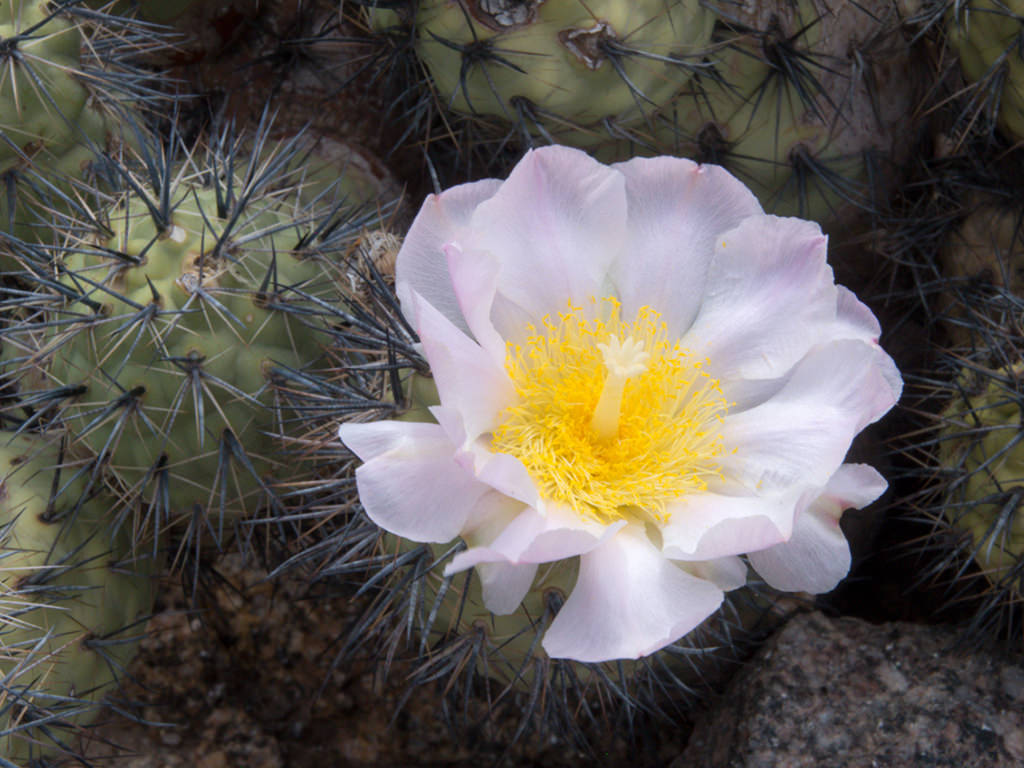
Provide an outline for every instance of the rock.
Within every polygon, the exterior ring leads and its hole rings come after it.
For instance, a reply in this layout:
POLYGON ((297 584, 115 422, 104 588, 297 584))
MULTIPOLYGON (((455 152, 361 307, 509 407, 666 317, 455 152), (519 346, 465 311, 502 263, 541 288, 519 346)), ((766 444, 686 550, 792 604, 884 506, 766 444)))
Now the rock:
POLYGON ((701 715, 686 750, 671 764, 690 768, 812 768, 911 767, 999 768, 1024 765, 1024 670, 1019 659, 1002 658, 980 651, 958 655, 948 652, 958 634, 949 628, 898 623, 874 625, 852 618, 830 619, 820 614, 805 614, 792 619, 756 656, 734 681, 715 707, 701 715))

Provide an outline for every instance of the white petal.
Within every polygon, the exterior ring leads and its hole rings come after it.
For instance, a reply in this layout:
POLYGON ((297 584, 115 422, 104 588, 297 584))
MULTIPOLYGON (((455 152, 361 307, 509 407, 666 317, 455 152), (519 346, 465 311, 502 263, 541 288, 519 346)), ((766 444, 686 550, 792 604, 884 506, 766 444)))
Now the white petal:
POLYGON ((817 502, 827 503, 834 514, 839 515, 846 509, 861 509, 880 497, 888 487, 888 483, 882 475, 871 466, 863 464, 843 464, 830 480, 817 502))
POLYGON ((770 546, 785 540, 790 536, 799 492, 782 495, 725 495, 720 493, 704 492, 690 495, 668 507, 669 521, 662 527, 663 551, 667 557, 682 560, 705 560, 741 554, 770 546))
POLYGON ((834 330, 829 334, 829 339, 858 339, 877 343, 880 337, 881 329, 877 319, 868 307, 864 304, 848 289, 843 286, 837 286, 838 292, 837 312, 834 330))
POLYGON ((473 440, 481 434, 490 431, 497 425, 500 413, 515 399, 515 390, 504 367, 474 341, 469 338, 436 309, 413 291, 411 298, 416 328, 420 335, 424 354, 429 363, 442 405, 458 411, 462 418, 467 440, 473 440))
POLYGON ((483 462, 477 462, 477 475, 478 479, 504 494, 536 508, 541 504, 539 492, 534 481, 522 461, 508 454, 493 454, 489 453, 483 462))
POLYGON ((610 277, 623 304, 623 318, 632 319, 640 308, 646 305, 658 310, 673 336, 681 336, 691 325, 701 303, 707 273, 719 235, 737 226, 746 217, 763 213, 754 195, 740 181, 719 166, 702 166, 682 158, 660 157, 655 159, 639 158, 611 166, 625 175, 628 210, 627 233, 627 254, 614 263, 610 277))
POLYGON ((461 535, 469 547, 488 545, 500 534, 502 530, 524 510, 524 504, 495 491, 490 491, 479 499, 472 510, 461 535))
POLYGON ((635 659, 659 650, 692 630, 720 606, 724 593, 715 584, 689 574, 666 559, 643 535, 630 530, 620 532, 597 549, 581 557, 579 575, 575 586, 542 640, 543 649, 553 658, 567 658, 585 662, 597 662, 615 659, 635 659))
POLYGON ((482 563, 475 568, 481 581, 484 606, 495 615, 509 615, 517 609, 529 590, 539 567, 535 564, 482 563))
POLYGON ((694 322, 682 340, 682 345, 709 359, 708 370, 725 384, 732 379, 767 379, 781 377, 811 349, 834 322, 838 297, 831 268, 826 263, 827 239, 814 222, 765 215, 746 218, 739 226, 718 238, 709 272, 702 306, 694 322))
POLYGON ((438 424, 384 421, 366 424, 346 424, 339 429, 339 435, 348 448, 366 461, 355 472, 360 501, 373 523, 396 535, 413 541, 443 543, 453 540, 460 534, 477 500, 490 490, 454 461, 454 447, 438 424))
POLYGON ((454 451, 452 445, 436 424, 417 422, 383 421, 364 423, 344 423, 338 427, 338 436, 348 449, 364 462, 393 451, 400 451, 403 447, 416 446, 431 446, 441 453, 454 451))
POLYGON ((813 350, 798 364, 781 390, 763 404, 742 412, 726 414, 722 429, 726 451, 720 462, 726 476, 757 493, 783 492, 794 487, 823 487, 841 463, 853 438, 862 428, 888 411, 898 398, 886 373, 893 361, 876 345, 854 340, 842 340, 813 350))
POLYGON ((791 540, 762 551, 749 553, 749 562, 769 585, 779 590, 818 593, 831 592, 849 572, 851 560, 849 546, 838 523, 843 511, 849 508, 860 508, 875 500, 886 489, 886 482, 874 469, 866 465, 845 464, 835 473, 825 489, 808 507, 798 514, 791 540))
POLYGON ((491 319, 491 312, 496 294, 499 264, 492 254, 465 254, 457 244, 451 243, 444 248, 456 298, 463 316, 476 341, 483 347, 497 364, 503 366, 506 358, 506 344, 497 331, 491 319))
POLYGON ((580 517, 569 509, 556 504, 548 504, 543 512, 527 507, 499 533, 489 545, 472 547, 456 555, 445 569, 445 574, 454 573, 485 562, 505 562, 514 564, 552 562, 589 552, 624 526, 624 521, 606 525, 580 517))
MULTIPOLYGON (((555 146, 530 151, 514 168, 505 184, 488 200, 477 207, 472 219, 472 235, 459 242, 466 254, 491 253, 501 266, 497 284, 500 297, 523 309, 534 322, 566 310, 570 299, 579 305, 600 293, 612 261, 624 248, 626 211, 623 176, 578 150, 555 146)), ((501 327, 502 311, 492 315, 504 339, 520 339, 526 332, 525 326, 501 327)))
POLYGON ((456 409, 439 406, 432 406, 430 412, 442 427, 454 446, 459 446, 455 454, 455 460, 468 472, 476 476, 479 481, 488 484, 494 489, 527 505, 537 507, 541 505, 539 493, 535 482, 522 462, 511 454, 495 454, 489 449, 486 437, 475 440, 470 440, 465 429, 462 416, 456 409))
POLYGON ((408 302, 410 290, 420 294, 465 333, 470 331, 462 317, 448 272, 443 247, 461 236, 478 205, 492 196, 502 184, 502 180, 488 179, 454 187, 438 195, 428 195, 404 240, 396 261, 396 288, 407 318, 414 317, 408 302))
POLYGON ((713 583, 724 591, 730 591, 746 585, 748 569, 746 564, 740 557, 730 556, 703 561, 677 562, 677 565, 689 573, 697 577, 713 583))

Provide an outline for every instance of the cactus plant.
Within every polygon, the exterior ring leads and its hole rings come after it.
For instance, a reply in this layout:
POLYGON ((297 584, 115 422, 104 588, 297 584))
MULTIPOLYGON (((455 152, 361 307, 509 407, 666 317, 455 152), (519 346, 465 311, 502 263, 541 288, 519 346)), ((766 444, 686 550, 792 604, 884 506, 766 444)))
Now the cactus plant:
MULTIPOLYGON (((548 125, 566 121, 587 124, 627 113, 640 122, 650 106, 663 104, 689 76, 691 68, 709 40, 714 17, 701 5, 687 2, 643 2, 556 0, 552 2, 504 2, 433 0, 414 4, 411 22, 415 29, 417 52, 431 74, 443 102, 462 113, 496 116, 515 121, 519 102, 527 102, 542 112, 548 125)), ((373 21, 379 29, 395 23, 400 15, 390 11, 374 10, 373 21)))
POLYGON ((946 515, 954 526, 970 534, 971 554, 992 585, 1002 585, 1024 598, 1024 434, 1021 430, 1023 415, 1021 394, 1024 363, 1000 370, 964 372, 965 380, 960 387, 963 394, 949 405, 942 414, 939 459, 941 466, 956 474, 950 484, 946 515))
POLYGON ((908 227, 919 236, 897 256, 902 267, 910 267, 912 310, 928 309, 923 325, 933 342, 917 350, 922 370, 913 380, 906 415, 912 423, 899 442, 908 460, 897 514, 907 530, 901 549, 913 558, 915 574, 908 586, 923 590, 933 610, 945 619, 963 622, 962 642, 973 645, 998 643, 1019 651, 1022 623, 1021 601, 1024 566, 1021 543, 1021 471, 1019 446, 1022 414, 1021 381, 1024 340, 1021 334, 1021 212, 1013 191, 975 155, 943 160, 943 172, 922 186, 923 196, 908 227), (973 168, 965 170, 963 161, 974 159, 973 168))
POLYGON ((913 101, 914 80, 903 75, 910 64, 910 48, 901 33, 899 7, 888 0, 866 4, 803 0, 789 4, 763 3, 715 6, 720 21, 710 59, 715 70, 699 73, 658 116, 653 137, 657 149, 725 165, 751 186, 767 210, 783 215, 796 215, 823 221, 833 220, 849 205, 872 209, 892 174, 891 166, 906 154, 912 134, 905 122, 913 101))
POLYGON ((5 0, 0 5, 0 179, 6 192, 0 199, 0 232, 12 233, 21 238, 46 238, 54 217, 81 213, 80 193, 76 188, 88 174, 89 166, 111 142, 124 138, 119 127, 123 118, 157 94, 148 82, 152 76, 136 67, 131 58, 137 51, 164 45, 156 31, 121 18, 79 7, 77 2, 47 2, 43 0, 5 0))
POLYGON ((299 139, 270 151, 259 137, 248 154, 225 132, 214 146, 178 160, 175 138, 169 150, 146 151, 140 168, 122 164, 123 190, 103 216, 103 228, 81 236, 60 252, 48 276, 38 269, 27 277, 48 287, 19 301, 18 318, 4 333, 8 377, 21 391, 6 411, 26 426, 70 431, 69 453, 93 464, 93 472, 125 501, 124 511, 113 519, 132 528, 134 537, 155 536, 181 523, 192 539, 211 532, 219 542, 241 515, 252 515, 273 497, 268 479, 288 467, 280 437, 285 429, 271 383, 282 371, 297 372, 321 358, 327 324, 347 299, 348 283, 338 260, 364 221, 342 209, 339 192, 320 191, 308 205, 301 202, 304 169, 293 165, 299 139), (27 425, 25 404, 48 401, 50 410, 30 409, 27 425))
POLYGON ((1024 6, 1017 0, 970 0, 966 2, 949 3, 945 15, 949 42, 958 55, 961 69, 972 90, 966 115, 973 124, 981 111, 989 124, 997 124, 1014 143, 1024 139, 1024 90, 1019 82, 1024 73, 1024 60, 1019 42, 1024 25, 1024 6))
POLYGON ((0 581, 4 587, 0 612, 0 691, 0 763, 25 765, 49 754, 77 754, 73 731, 96 716, 101 697, 115 685, 132 657, 153 599, 152 562, 132 555, 129 536, 109 533, 104 524, 110 501, 90 490, 87 473, 66 461, 58 447, 38 437, 0 433, 0 466, 3 494, 0 516, 0 581))

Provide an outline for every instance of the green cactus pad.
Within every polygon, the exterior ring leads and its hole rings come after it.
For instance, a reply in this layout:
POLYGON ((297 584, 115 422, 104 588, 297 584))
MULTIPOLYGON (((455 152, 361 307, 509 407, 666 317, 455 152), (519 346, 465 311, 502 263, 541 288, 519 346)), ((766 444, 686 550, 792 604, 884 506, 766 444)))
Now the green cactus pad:
MULTIPOLYGON (((417 52, 429 70, 443 102, 464 113, 496 116, 516 121, 516 100, 526 100, 555 123, 562 119, 585 124, 629 112, 641 120, 645 107, 664 103, 688 79, 687 56, 691 64, 710 39, 713 17, 700 3, 656 0, 600 0, 591 3, 563 0, 521 2, 477 0, 430 0, 418 3, 414 23, 417 36, 417 52)), ((392 12, 374 11, 373 21, 378 28, 392 24, 399 18, 392 12)))
POLYGON ((0 611, 0 675, 5 702, 0 720, 0 756, 19 762, 62 751, 68 728, 87 723, 98 712, 97 702, 117 681, 136 649, 135 639, 144 632, 140 623, 150 612, 153 596, 151 564, 141 559, 131 561, 128 537, 110 534, 104 524, 109 500, 85 497, 87 478, 78 467, 63 462, 59 451, 40 438, 0 433, 0 489, 0 554, 3 600, 0 611))
POLYGON ((1024 140, 1024 65, 1019 39, 1024 29, 1024 4, 1019 0, 971 0, 967 2, 952 4, 946 18, 947 28, 950 43, 959 55, 961 68, 966 79, 976 84, 989 94, 991 106, 999 105, 996 117, 999 125, 1015 143, 1024 140))
MULTIPOLYGON (((942 467, 954 474, 946 516, 955 527, 970 534, 973 542, 972 555, 988 579, 996 585, 1010 575, 1010 585, 1021 598, 1021 564, 1024 560, 1024 443, 1021 439, 1022 409, 1021 390, 1024 365, 993 372, 984 388, 951 404, 944 413, 939 458, 942 467)), ((977 380, 976 373, 964 372, 964 381, 977 380)))
POLYGON ((230 487, 227 502, 233 513, 257 509, 264 478, 283 468, 268 379, 277 365, 300 369, 321 356, 321 339, 303 321, 318 301, 341 302, 329 264, 301 252, 304 229, 289 222, 270 201, 261 200, 227 208, 217 202, 217 191, 187 182, 174 191, 169 221, 158 225, 139 197, 128 194, 110 216, 111 238, 100 242, 100 248, 69 255, 62 263, 64 285, 81 292, 81 301, 69 304, 67 312, 95 313, 86 325, 53 340, 54 354, 49 376, 57 383, 82 385, 87 389, 65 412, 66 424, 93 456, 105 456, 120 484, 133 493, 141 491, 163 467, 169 474, 167 488, 172 510, 187 517, 193 508, 216 509, 223 487, 230 487))
POLYGON ((168 163, 155 177, 121 166, 125 188, 102 219, 102 231, 88 231, 88 221, 66 234, 72 244, 60 250, 52 265, 25 264, 34 271, 23 278, 49 287, 27 297, 4 332, 5 375, 20 394, 6 412, 20 421, 28 406, 33 424, 69 433, 68 453, 87 463, 137 515, 134 500, 143 500, 145 520, 134 519, 135 538, 155 536, 184 522, 194 535, 221 537, 239 517, 252 516, 275 498, 267 483, 294 475, 287 441, 301 439, 303 423, 285 424, 278 379, 296 376, 322 358, 330 328, 350 299, 351 286, 343 261, 365 218, 351 218, 342 204, 345 184, 323 184, 314 191, 303 167, 292 167, 301 144, 296 140, 270 151, 259 139, 255 156, 244 155, 238 145, 196 151, 183 163, 148 156, 149 168, 168 163), (46 403, 41 413, 30 403, 46 403))
MULTIPOLYGON (((87 170, 102 152, 123 139, 120 122, 135 112, 135 102, 152 97, 151 86, 143 81, 131 60, 131 51, 160 43, 153 29, 142 30, 130 20, 90 12, 75 3, 40 0, 0 0, 0 183, 5 191, 0 197, 0 231, 25 240, 48 241, 51 228, 80 208, 80 200, 95 191, 87 170)), ((0 258, 0 269, 11 270, 14 265, 0 258)))
POLYGON ((78 27, 68 20, 48 10, 49 3, 41 1, 4 0, 0 5, 0 42, 13 48, 0 54, 3 70, 0 87, 0 174, 15 164, 40 154, 53 158, 58 157, 80 140, 79 117, 86 105, 89 93, 76 76, 83 37, 78 27))

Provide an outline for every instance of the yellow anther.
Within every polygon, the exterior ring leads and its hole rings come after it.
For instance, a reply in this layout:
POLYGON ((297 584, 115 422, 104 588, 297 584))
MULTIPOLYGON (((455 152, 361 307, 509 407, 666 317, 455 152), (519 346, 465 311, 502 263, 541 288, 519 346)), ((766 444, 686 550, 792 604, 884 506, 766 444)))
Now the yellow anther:
POLYGON ((612 297, 581 307, 570 306, 554 320, 546 318, 541 328, 532 328, 521 346, 509 344, 506 366, 517 393, 517 400, 503 412, 501 425, 493 432, 491 450, 519 457, 546 498, 564 502, 581 514, 606 522, 642 514, 644 519, 665 520, 667 505, 679 497, 706 489, 708 478, 721 474, 718 458, 724 450, 719 426, 728 406, 717 381, 704 372, 703 363, 668 338, 666 326, 656 311, 644 306, 631 323, 620 319, 620 303, 612 297))

